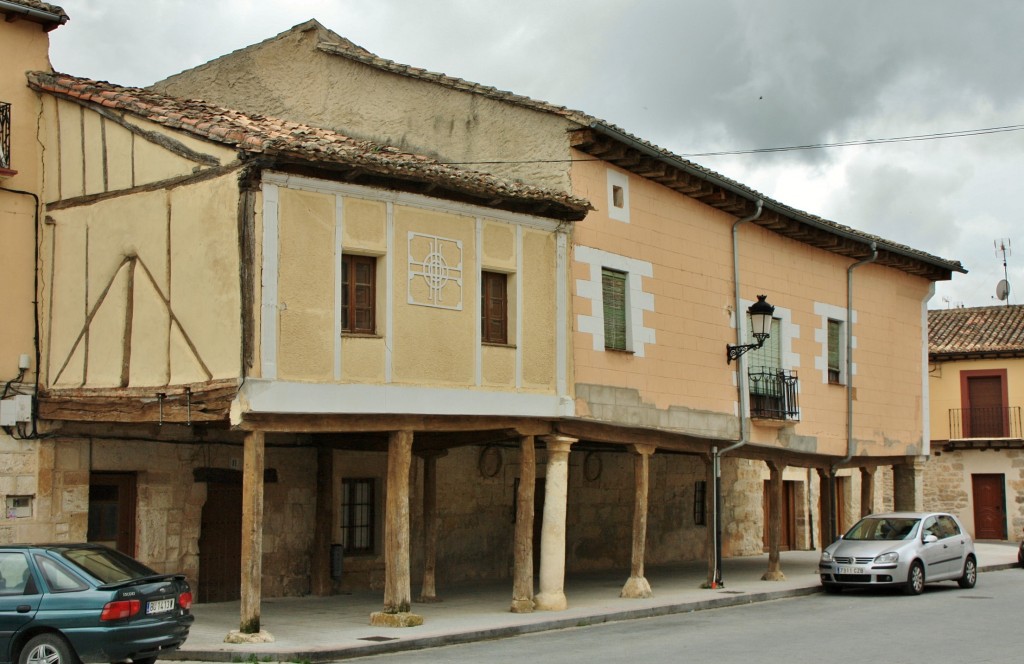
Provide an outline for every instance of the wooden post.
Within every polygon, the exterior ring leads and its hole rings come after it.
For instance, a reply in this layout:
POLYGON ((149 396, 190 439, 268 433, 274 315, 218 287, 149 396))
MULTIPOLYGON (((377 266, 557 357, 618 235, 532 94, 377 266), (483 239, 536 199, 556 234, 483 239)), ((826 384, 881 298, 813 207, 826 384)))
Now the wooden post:
POLYGON ((782 477, 784 466, 780 463, 769 460, 768 464, 770 473, 769 484, 769 517, 768 529, 769 537, 769 562, 768 569, 761 579, 767 581, 780 581, 786 579, 781 569, 781 557, 780 557, 782 521, 785 517, 783 513, 783 484, 782 477))
POLYGON ((410 552, 410 514, 409 505, 411 456, 413 433, 409 431, 399 431, 390 433, 388 450, 384 548, 385 568, 384 611, 371 613, 370 624, 374 626, 397 627, 408 627, 422 624, 422 617, 411 613, 410 552))
POLYGON ((875 481, 876 467, 861 467, 861 518, 874 513, 875 491, 875 481))
POLYGON ((631 444, 634 454, 634 466, 635 488, 632 539, 631 574, 619 595, 623 598, 647 598, 653 595, 651 588, 644 575, 644 563, 648 510, 649 478, 649 461, 656 448, 651 445, 631 444))
POLYGON ((436 558, 438 531, 438 525, 436 505, 437 484, 436 477, 437 459, 446 455, 448 451, 436 450, 421 453, 424 463, 423 502, 424 544, 424 569, 421 594, 418 601, 425 603, 442 601, 436 597, 436 558))
POLYGON ((568 488, 568 459, 571 446, 577 439, 558 435, 544 436, 547 453, 547 467, 545 483, 545 501, 543 513, 539 590, 534 599, 535 609, 542 610, 560 611, 569 607, 564 593, 565 543, 568 488))
POLYGON ((243 634, 256 634, 261 631, 260 616, 262 565, 262 547, 265 446, 264 431, 251 431, 246 433, 244 442, 243 481, 242 493, 243 505, 242 521, 240 626, 238 631, 243 634))
POLYGON ((322 596, 330 595, 333 587, 331 572, 331 550, 332 538, 331 534, 334 523, 333 462, 333 450, 328 447, 319 447, 317 451, 316 501, 311 576, 311 590, 314 595, 322 596))
POLYGON ((528 613, 534 611, 533 542, 535 486, 536 478, 536 458, 535 441, 533 436, 523 436, 520 440, 520 474, 516 502, 516 515, 514 537, 513 597, 511 611, 517 613, 528 613))

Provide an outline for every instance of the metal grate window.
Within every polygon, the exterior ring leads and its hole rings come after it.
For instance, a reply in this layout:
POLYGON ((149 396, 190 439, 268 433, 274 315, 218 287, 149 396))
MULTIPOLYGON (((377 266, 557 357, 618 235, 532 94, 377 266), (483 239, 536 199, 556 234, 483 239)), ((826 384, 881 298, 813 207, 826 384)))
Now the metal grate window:
POLYGON ((0 169, 4 169, 8 170, 11 168, 10 161, 11 118, 10 110, 11 104, 4 102, 0 102, 0 169))
POLYGON ((366 256, 342 255, 342 331, 353 333, 375 334, 376 278, 375 274, 376 258, 366 256))
POLYGON ((371 478, 343 479, 341 508, 342 524, 341 543, 345 553, 373 553, 375 549, 375 535, 376 513, 375 480, 371 478))

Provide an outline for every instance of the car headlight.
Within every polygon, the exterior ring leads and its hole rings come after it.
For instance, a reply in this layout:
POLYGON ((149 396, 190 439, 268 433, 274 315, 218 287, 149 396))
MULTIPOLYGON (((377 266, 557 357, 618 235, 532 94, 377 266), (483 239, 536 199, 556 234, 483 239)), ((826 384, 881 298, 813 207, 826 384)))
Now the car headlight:
POLYGON ((893 551, 891 552, 884 553, 875 558, 875 563, 894 563, 898 562, 899 558, 898 552, 893 551))
POLYGON ((821 563, 828 563, 832 562, 832 555, 830 551, 824 550, 822 553, 820 560, 821 563))

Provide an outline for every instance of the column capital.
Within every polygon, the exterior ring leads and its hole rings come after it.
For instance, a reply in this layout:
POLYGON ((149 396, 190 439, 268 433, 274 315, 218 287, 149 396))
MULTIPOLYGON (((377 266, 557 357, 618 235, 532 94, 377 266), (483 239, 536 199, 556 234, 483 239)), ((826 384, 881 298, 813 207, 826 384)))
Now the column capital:
POLYGON ((541 440, 545 442, 546 447, 549 452, 569 452, 572 444, 578 442, 577 438, 557 434, 541 436, 541 440))
POLYGON ((629 445, 630 450, 634 453, 645 456, 649 456, 656 452, 657 447, 655 445, 634 443, 629 445))

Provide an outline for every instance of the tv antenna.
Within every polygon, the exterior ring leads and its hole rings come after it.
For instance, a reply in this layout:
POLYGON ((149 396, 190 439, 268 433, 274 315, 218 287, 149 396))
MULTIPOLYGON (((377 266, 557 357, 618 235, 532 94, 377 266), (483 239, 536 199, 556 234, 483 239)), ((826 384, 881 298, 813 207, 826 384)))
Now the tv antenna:
POLYGON ((1008 307, 1010 304, 1009 300, 1010 286, 1008 279, 1007 258, 1011 253, 1011 242, 1009 238, 999 239, 994 241, 995 252, 997 256, 1001 255, 1004 272, 1004 278, 997 283, 996 290, 996 298, 1001 301, 1006 301, 1008 307))

